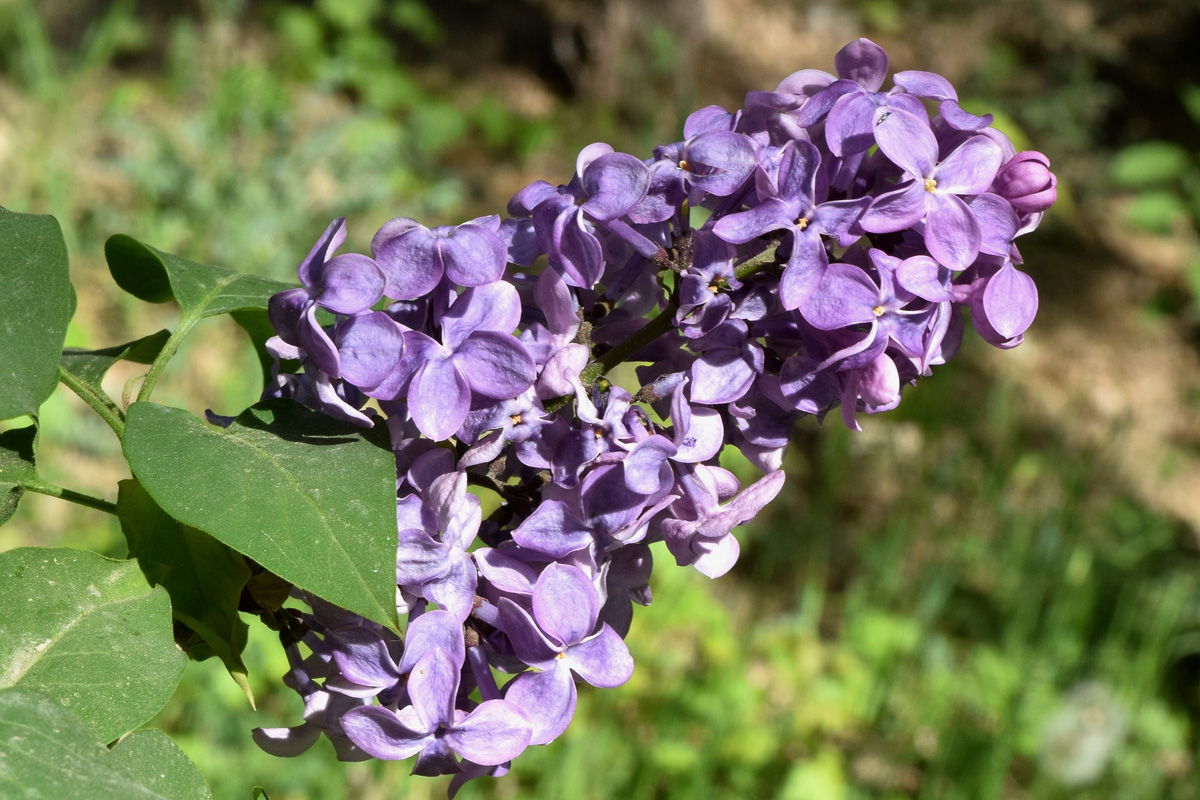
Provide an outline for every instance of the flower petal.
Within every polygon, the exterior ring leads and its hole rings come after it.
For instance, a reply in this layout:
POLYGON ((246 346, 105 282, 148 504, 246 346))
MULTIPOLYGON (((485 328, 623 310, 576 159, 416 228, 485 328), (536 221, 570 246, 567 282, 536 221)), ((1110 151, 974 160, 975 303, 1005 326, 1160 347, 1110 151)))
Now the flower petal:
POLYGON ((612 688, 623 684, 632 676, 634 663, 626 644, 610 625, 604 624, 601 630, 593 636, 568 649, 565 660, 572 670, 590 684, 599 688, 612 688))
POLYGON ((435 359, 427 362, 413 377, 407 395, 410 413, 419 430, 427 437, 436 441, 443 441, 450 438, 463 425, 470 407, 471 391, 470 385, 462 371, 452 359, 435 359))
POLYGON ((600 608, 599 596, 591 579, 577 567, 554 561, 543 570, 534 588, 533 597, 533 615, 541 629, 567 646, 574 645, 592 634, 600 608))
POLYGON ((530 743, 532 735, 532 725, 518 707, 504 700, 494 699, 483 702, 462 721, 449 730, 444 737, 447 742, 460 756, 474 763, 487 766, 500 765, 517 757, 530 743))
POLYGON ((395 712, 378 705, 355 707, 341 717, 342 728, 353 743, 373 757, 385 760, 400 760, 408 758, 417 753, 434 739, 429 733, 411 731, 400 722, 395 712))
POLYGON ((554 666, 538 672, 527 672, 518 676, 506 687, 505 698, 523 711, 532 724, 531 745, 541 745, 550 743, 565 731, 572 719, 576 708, 577 692, 570 670, 560 661, 556 661, 554 666))

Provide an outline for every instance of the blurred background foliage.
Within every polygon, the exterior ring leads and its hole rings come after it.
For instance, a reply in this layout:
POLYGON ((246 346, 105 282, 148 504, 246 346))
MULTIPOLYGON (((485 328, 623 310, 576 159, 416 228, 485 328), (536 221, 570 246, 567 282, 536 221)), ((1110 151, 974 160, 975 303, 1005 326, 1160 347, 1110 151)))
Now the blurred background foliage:
MULTIPOLYGON (((185 0, 0 0, 0 202, 15 210, 54 213, 67 236, 80 303, 67 344, 100 348, 174 324, 172 309, 140 307, 113 286, 101 257, 104 238, 120 231, 191 258, 286 280, 330 217, 350 217, 350 246, 364 251, 375 228, 395 215, 448 224, 501 209, 531 179, 567 180, 579 146, 601 139, 637 155, 676 138, 687 111, 712 102, 735 108, 746 90, 770 88, 796 68, 830 68, 834 51, 866 34, 887 47, 895 67, 943 72, 975 111, 990 110, 1018 145, 1046 151, 1060 177, 1060 202, 1023 254, 1042 291, 1042 312, 1023 348, 999 354, 975 342, 888 415, 865 419, 861 435, 807 421, 798 427, 785 494, 743 533, 744 557, 733 574, 717 582, 672 567, 664 550, 652 583, 657 601, 638 615, 629 639, 638 670, 625 688, 582 692, 576 722, 558 743, 526 752, 506 779, 469 785, 463 798, 1026 798, 1190 798, 1200 795, 1200 368, 1200 7, 1190 0, 1067 0, 666 0, 657 4, 624 0, 185 0)), ((257 626, 245 657, 260 710, 254 713, 215 660, 191 664, 175 698, 158 720, 200 766, 218 798, 246 798, 258 783, 275 799, 441 797, 445 782, 407 778, 408 764, 337 764, 324 742, 299 760, 279 761, 256 751, 249 728, 298 722, 299 702, 278 680, 287 664, 269 632, 257 626)), ((212 321, 167 374, 162 400, 196 410, 238 411, 259 394, 253 358, 234 326, 212 321)), ((73 397, 57 393, 43 410, 46 478, 109 497, 122 472, 114 439, 73 397)), ((123 556, 123 537, 111 518, 32 496, 0 534, 0 548, 61 543, 123 556)), ((106 386, 116 397, 135 372, 114 370, 106 386)))

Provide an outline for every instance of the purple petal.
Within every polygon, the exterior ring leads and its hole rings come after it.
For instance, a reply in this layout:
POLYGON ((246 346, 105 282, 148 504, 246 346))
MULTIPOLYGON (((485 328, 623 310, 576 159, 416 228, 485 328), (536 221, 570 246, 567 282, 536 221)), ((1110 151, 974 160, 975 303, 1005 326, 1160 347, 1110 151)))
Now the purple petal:
POLYGON ((523 711, 532 724, 531 745, 548 744, 564 732, 574 715, 577 698, 577 691, 569 669, 562 662, 556 661, 554 666, 539 672, 528 672, 520 675, 506 687, 505 698, 523 711))
POLYGON ((481 225, 466 223, 453 229, 448 235, 437 240, 446 274, 454 282, 463 286, 478 286, 499 280, 503 275, 507 259, 507 249, 504 242, 496 233, 481 225))
POLYGON ((325 264, 322 274, 322 291, 315 298, 317 303, 335 313, 353 315, 366 311, 382 297, 386 281, 384 273, 372 259, 360 254, 348 254, 334 257, 325 264))
POLYGON ((896 108, 877 108, 874 117, 874 134, 880 149, 888 158, 912 176, 923 179, 931 176, 938 154, 938 145, 928 123, 914 114, 896 108))
POLYGON ((976 115, 964 111, 956 100, 949 99, 943 101, 939 107, 939 112, 944 120, 953 128, 964 131, 982 131, 992 124, 994 118, 992 114, 976 115))
POLYGON ((435 579, 446 571, 449 546, 433 539, 426 531, 418 529, 402 529, 399 533, 397 556, 397 581, 400 585, 409 586, 422 584, 435 579))
POLYGON ((590 578, 577 567, 555 562, 547 566, 540 575, 533 592, 533 615, 541 630, 568 646, 578 643, 591 634, 595 626, 600 606, 598 594, 590 578))
POLYGON ((710 408, 698 407, 691 410, 690 420, 678 443, 678 450, 674 457, 676 461, 687 463, 696 463, 708 460, 719 452, 724 442, 724 425, 719 412, 710 408))
POLYGON ((299 346, 297 327, 310 299, 308 290, 304 288, 296 288, 277 293, 268 300, 268 317, 275 331, 284 342, 293 346, 299 346))
POLYGON ((747 181, 756 165, 753 146, 750 139, 745 135, 726 130, 714 130, 697 136, 686 144, 684 155, 693 170, 690 179, 692 184, 711 194, 724 197, 731 194, 747 181), (704 171, 694 171, 697 165, 703 167, 704 171))
POLYGON ((804 212, 814 203, 815 183, 820 164, 820 153, 812 142, 794 141, 787 144, 782 154, 776 181, 779 197, 789 205, 789 211, 794 211, 793 218, 804 212))
POLYGON ((715 539, 708 539, 697 537, 691 541, 691 548, 695 555, 692 564, 698 571, 710 578, 718 578, 725 574, 735 565, 740 553, 740 543, 731 533, 715 539))
POLYGON ((932 99, 941 100, 949 99, 957 100, 957 95, 951 83, 942 76, 929 72, 912 70, 908 71, 897 72, 893 77, 894 84, 915 95, 932 99))
POLYGON ((373 757, 385 760, 402 760, 416 754, 434 738, 428 733, 411 731, 400 722, 395 712, 378 705, 356 707, 344 714, 340 720, 343 730, 353 743, 373 757))
POLYGON ((556 333, 565 333, 579 327, 580 319, 576 312, 577 306, 570 288, 566 284, 557 270, 548 269, 539 274, 535 290, 535 300, 538 307, 546 316, 549 329, 556 333))
POLYGON ((786 310, 793 310, 803 305, 816 290, 824 278, 828 265, 828 258, 820 237, 815 231, 796 232, 792 253, 780 279, 779 295, 781 303, 786 310))
POLYGON ((537 625, 527 611, 507 597, 501 597, 497 605, 499 613, 500 627, 508 638, 517 656, 528 665, 551 667, 563 648, 561 644, 550 641, 537 625))
POLYGON ((482 548, 473 553, 480 572, 488 584, 503 592, 531 597, 534 584, 537 578, 537 572, 531 565, 507 554, 504 549, 482 548))
POLYGON ((400 679, 400 672, 392 659, 382 638, 377 632, 361 627, 350 627, 338 631, 336 635, 336 647, 333 653, 334 660, 344 676, 353 682, 361 685, 375 687, 385 687, 394 685, 400 679))
POLYGON ((890 233, 913 227, 925 217, 927 207, 926 192, 922 182, 916 181, 883 194, 876 198, 858 221, 864 230, 874 233, 890 233))
POLYGON ((419 430, 427 437, 436 441, 443 441, 450 438, 462 425, 469 411, 471 394, 470 384, 453 359, 435 359, 429 361, 414 375, 407 394, 410 413, 419 430))
POLYGON ((435 237, 426 227, 410 227, 406 232, 383 241, 376 251, 376 262, 387 278, 384 294, 388 297, 400 300, 421 297, 434 289, 442 278, 444 269, 435 251, 435 237))
POLYGON ((582 288, 591 288, 599 279, 603 270, 604 262, 603 250, 600 243, 592 233, 584 229, 584 220, 577 208, 569 208, 557 217, 553 231, 553 236, 559 260, 564 271, 582 288))
POLYGON ((870 277, 860 268, 846 263, 833 263, 828 268, 823 281, 817 291, 812 294, 801 309, 801 313, 808 322, 820 330, 833 330, 847 327, 855 324, 872 322, 878 315, 873 311, 881 302, 879 290, 870 277))
POLYGON ((483 702, 461 722, 448 731, 444 738, 459 755, 472 762, 487 766, 500 765, 517 757, 531 743, 532 725, 518 707, 504 700, 494 699, 483 702))
POLYGON ((350 318, 338 326, 336 333, 342 377, 364 391, 368 391, 383 382, 399 364, 403 353, 403 329, 384 312, 372 312, 350 318))
POLYGON ((623 215, 644 197, 649 187, 650 173, 645 164, 632 155, 611 152, 594 159, 581 174, 581 183, 587 198, 581 208, 596 220, 605 221, 616 219, 623 215))
POLYGON ((513 539, 520 545, 556 558, 562 558, 593 543, 591 531, 571 513, 566 505, 559 500, 547 499, 512 532, 513 539))
POLYGON ((731 402, 743 396, 749 389, 757 375, 753 367, 742 358, 740 352, 723 348, 706 352, 701 358, 693 362, 690 372, 690 397, 694 402, 712 405, 731 402))
POLYGON ((332 379, 341 378, 340 359, 336 346, 316 319, 316 304, 310 304, 298 321, 296 331, 298 342, 318 368, 332 379))
POLYGON ((618 634, 608 624, 604 624, 601 630, 595 635, 568 649, 565 660, 572 670, 590 684, 599 688, 612 688, 623 684, 631 677, 634 667, 634 663, 627 646, 618 634))
POLYGON ((376 233, 372 240, 371 251, 377 260, 382 247, 387 241, 411 230, 425 227, 416 220, 404 217, 398 217, 385 222, 376 233))
POLYGON ((300 755, 310 749, 320 736, 321 730, 316 725, 305 723, 295 727, 255 728, 252 732, 252 739, 260 748, 272 756, 281 757, 294 757, 300 755))
POLYGON ((471 387, 477 394, 497 399, 510 399, 518 396, 531 386, 537 374, 534 362, 520 342, 509 334, 479 331, 467 338, 459 347, 453 358, 464 372, 471 387))
POLYGON ((844 46, 834 57, 834 63, 839 77, 855 81, 871 92, 877 91, 882 85, 887 73, 888 59, 886 52, 880 46, 865 38, 860 38, 844 46))
POLYGON ((662 480, 661 466, 670 458, 676 454, 677 449, 673 443, 660 435, 653 435, 638 443, 624 459, 625 478, 627 487, 631 490, 648 496, 660 490, 662 480))
POLYGON ((977 194, 987 191, 1003 161, 1004 155, 999 145, 987 136, 978 135, 970 137, 946 157, 937 167, 933 175, 936 179, 938 192, 957 194, 977 194))
POLYGON ((994 330, 1008 340, 1022 334, 1035 318, 1038 306, 1038 297, 1036 285, 1028 275, 1008 263, 990 278, 983 293, 983 307, 988 321, 994 330))
POLYGON ((915 256, 902 261, 895 273, 896 280, 902 288, 923 299, 933 302, 944 302, 952 300, 953 296, 949 289, 949 272, 928 256, 915 256))
POLYGON ((938 191, 931 194, 933 200, 927 216, 924 239, 930 254, 940 263, 953 270, 963 270, 970 266, 978 255, 982 240, 982 235, 977 221, 963 200, 956 196, 938 191))
POLYGON ((724 217, 715 223, 713 231, 719 238, 727 242, 738 244, 747 242, 770 231, 787 229, 794 225, 795 219, 791 205, 777 198, 770 198, 754 208, 747 211, 724 217))
POLYGON ((873 125, 877 106, 865 92, 855 92, 842 95, 830 110, 826 124, 826 134, 830 152, 837 156, 849 155, 866 151, 875 144, 875 135, 873 125))
POLYGON ((431 733, 441 724, 449 724, 454 720, 455 700, 459 685, 461 662, 456 662, 451 654, 440 648, 435 648, 418 660, 409 676, 407 684, 408 692, 417 716, 431 733))
POLYGON ((422 587, 422 594, 456 617, 461 623, 470 615, 477 587, 477 573, 471 556, 461 549, 452 548, 448 559, 449 565, 447 572, 422 587))
POLYGON ((441 648, 449 654, 452 660, 462 662, 465 658, 465 651, 461 621, 449 611, 437 609, 424 613, 408 624, 405 634, 404 652, 398 667, 400 673, 410 672, 421 658, 436 648, 441 648))
POLYGON ((727 131, 733 128, 734 116, 721 106, 717 105, 710 105, 692 112, 686 119, 683 128, 684 138, 689 139, 705 132, 722 130, 727 131))
POLYGON ((520 322, 521 306, 520 297, 515 287, 507 281, 499 281, 482 286, 467 289, 455 299, 450 308, 441 320, 443 341, 448 348, 455 349, 476 331, 488 331, 506 334, 511 334, 520 322))
POLYGON ((1009 255, 1011 245, 1019 230, 1020 222, 1011 204, 1001 196, 984 192, 967 200, 968 207, 975 218, 981 230, 981 252, 1004 257, 1009 255))
POLYGON ((314 289, 321 284, 322 269, 325 263, 336 250, 343 244, 346 237, 346 217, 339 217, 331 222, 305 258, 298 267, 298 275, 302 284, 309 289, 314 289))

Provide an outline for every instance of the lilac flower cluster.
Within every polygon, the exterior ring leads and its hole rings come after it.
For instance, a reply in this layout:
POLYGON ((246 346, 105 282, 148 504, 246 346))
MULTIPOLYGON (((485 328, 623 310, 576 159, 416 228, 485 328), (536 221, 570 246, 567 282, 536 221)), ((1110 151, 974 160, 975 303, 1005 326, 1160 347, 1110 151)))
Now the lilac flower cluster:
POLYGON ((751 518, 782 489, 782 458, 796 418, 840 407, 843 422, 897 406, 903 388, 954 354, 963 332, 962 308, 982 338, 1003 349, 1020 343, 1037 310, 1037 293, 1013 240, 1037 227, 1057 188, 1043 154, 1017 151, 1003 134, 959 106, 953 86, 931 72, 899 72, 886 92, 887 55, 862 38, 836 54, 836 75, 809 69, 791 75, 772 92, 752 92, 736 113, 710 105, 687 118, 683 141, 658 147, 646 162, 598 143, 583 149, 567 185, 534 182, 511 199, 508 219, 492 216, 431 229, 403 217, 386 223, 372 241, 372 255, 333 255, 345 238, 344 220, 334 221, 298 269, 302 286, 272 298, 273 354, 300 363, 302 372, 279 375, 267 394, 296 399, 337 418, 390 429, 397 465, 397 605, 408 621, 404 637, 307 595, 302 640, 310 655, 291 644, 289 683, 305 700, 305 722, 297 728, 256 730, 256 741, 271 753, 295 756, 324 732, 343 758, 416 759, 414 773, 455 775, 454 786, 482 774, 498 775, 528 746, 549 743, 565 730, 575 710, 577 678, 599 688, 628 680, 634 665, 624 641, 634 606, 650 604, 651 544, 662 541, 675 560, 714 578, 730 570, 739 555, 733 529, 751 518), (746 488, 717 463, 722 446, 734 445, 765 475, 746 488), (622 388, 603 376, 621 362, 636 363, 637 387, 622 388), (485 520, 471 486, 492 490, 502 502, 485 520))

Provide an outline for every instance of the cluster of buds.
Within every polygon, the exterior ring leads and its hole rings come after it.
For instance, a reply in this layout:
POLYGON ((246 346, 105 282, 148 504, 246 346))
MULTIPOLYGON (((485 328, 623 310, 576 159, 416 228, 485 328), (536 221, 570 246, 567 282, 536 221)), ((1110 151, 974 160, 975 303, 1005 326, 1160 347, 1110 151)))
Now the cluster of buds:
POLYGON ((651 544, 662 541, 676 562, 715 578, 732 568, 740 551, 732 529, 750 519, 782 489, 782 460, 795 419, 839 409, 845 425, 858 429, 857 417, 896 407, 903 389, 955 354, 964 329, 962 309, 983 339, 1003 349, 1020 343, 1037 310, 1037 293, 1013 240, 1034 229, 1055 198, 1055 178, 1040 152, 1016 152, 1007 137, 960 107, 950 82, 930 72, 898 72, 885 92, 888 58, 880 46, 861 38, 836 54, 836 75, 812 69, 794 73, 771 92, 752 92, 739 112, 709 105, 686 119, 683 141, 658 147, 646 162, 598 143, 583 149, 567 185, 535 182, 511 199, 506 220, 494 215, 432 230, 406 217, 387 222, 372 241, 372 255, 333 255, 345 238, 344 220, 334 221, 298 269, 302 286, 272 298, 273 353, 302 370, 279 374, 268 395, 292 398, 340 419, 389 427, 397 464, 397 605, 408 621, 404 637, 308 595, 303 637, 287 646, 292 668, 286 680, 306 701, 304 725, 255 731, 258 743, 273 754, 296 755, 324 733, 343 758, 416 759, 414 773, 455 775, 451 791, 473 776, 502 774, 526 746, 550 743, 565 730, 575 710, 577 678, 597 687, 615 687, 630 678, 634 663, 624 641, 635 605, 650 604, 651 544), (746 488, 717 462, 725 444, 739 449, 764 475, 746 488), (636 364, 637 386, 621 387, 604 377, 619 363, 636 364), (501 505, 485 519, 474 486, 496 492, 501 505))

